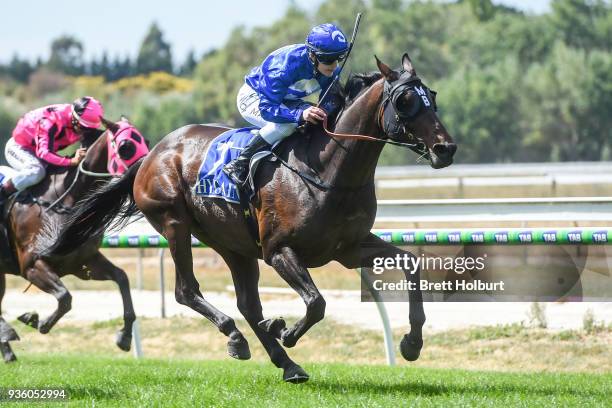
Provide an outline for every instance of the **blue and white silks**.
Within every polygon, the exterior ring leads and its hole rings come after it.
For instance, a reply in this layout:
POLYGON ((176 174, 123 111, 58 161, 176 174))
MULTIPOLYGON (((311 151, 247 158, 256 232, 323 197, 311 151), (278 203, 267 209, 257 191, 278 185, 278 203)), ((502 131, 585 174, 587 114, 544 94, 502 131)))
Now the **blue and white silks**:
MULTIPOLYGON (((308 56, 308 47, 304 44, 295 44, 283 47, 271 53, 260 66, 253 68, 249 74, 245 77, 245 81, 251 88, 257 92, 260 98, 259 109, 263 118, 267 121, 278 123, 301 123, 302 112, 309 106, 303 103, 298 103, 304 98, 320 90, 320 97, 326 91, 339 71, 339 66, 331 77, 327 77, 316 70, 315 66, 308 56)), ((321 107, 325 109, 325 104, 321 107)))

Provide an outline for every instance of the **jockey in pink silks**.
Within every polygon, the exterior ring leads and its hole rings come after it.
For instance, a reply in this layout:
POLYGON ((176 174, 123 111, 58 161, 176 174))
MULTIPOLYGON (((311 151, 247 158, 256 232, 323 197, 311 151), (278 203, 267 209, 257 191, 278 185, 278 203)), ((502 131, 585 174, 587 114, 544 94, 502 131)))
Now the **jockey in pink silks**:
POLYGON ((40 182, 45 177, 47 164, 58 166, 77 166, 87 153, 83 148, 78 149, 72 158, 59 156, 55 152, 79 141, 81 136, 87 128, 99 128, 104 112, 103 107, 99 101, 92 97, 86 96, 76 100, 71 104, 57 104, 44 107, 34 110, 24 115, 18 122, 5 148, 5 156, 8 164, 17 171, 9 180, 5 180, 0 189, 0 202, 16 191, 21 191, 40 182))

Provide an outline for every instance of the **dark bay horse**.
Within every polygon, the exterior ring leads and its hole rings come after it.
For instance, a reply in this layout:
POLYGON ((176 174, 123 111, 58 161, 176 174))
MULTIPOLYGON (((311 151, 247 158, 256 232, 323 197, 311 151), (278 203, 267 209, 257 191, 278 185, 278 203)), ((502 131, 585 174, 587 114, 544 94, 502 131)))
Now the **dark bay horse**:
MULTIPOLYGON (((84 240, 100 236, 117 215, 124 219, 140 210, 159 233, 167 239, 176 268, 175 294, 177 301, 197 311, 211 321, 228 337, 228 352, 233 357, 247 360, 250 356, 249 345, 233 320, 205 300, 193 272, 191 241, 192 234, 219 253, 229 266, 234 281, 239 309, 265 348, 274 364, 284 370, 283 379, 299 383, 308 379, 307 373, 289 358, 277 339, 286 347, 292 347, 308 329, 323 318, 326 303, 309 275, 308 268, 322 266, 335 259, 347 267, 371 266, 372 258, 361 259, 361 248, 373 243, 390 256, 406 253, 371 234, 377 207, 374 183, 375 168, 384 144, 375 142, 388 141, 403 142, 429 160, 433 168, 451 165, 456 146, 436 115, 434 95, 419 79, 407 54, 402 57, 402 71, 398 73, 376 59, 380 73, 358 76, 348 81, 345 91, 348 95, 347 105, 336 122, 335 132, 369 136, 372 141, 328 135, 320 126, 309 130, 307 143, 303 136, 295 136, 287 141, 279 154, 293 170, 276 162, 266 163, 257 176, 259 188, 253 203, 261 246, 257 245, 249 232, 240 206, 220 200, 195 196, 193 190, 204 153, 211 141, 227 129, 208 125, 188 125, 167 135, 141 163, 134 165, 124 177, 97 190, 81 204, 56 241, 48 240, 49 249, 43 254, 50 257, 68 253, 74 249, 73 239, 84 240), (282 319, 264 320, 258 290, 258 258, 265 259, 302 298, 306 305, 306 315, 289 329, 282 319), (303 174, 318 178, 320 183, 309 182, 303 174)), ((421 291, 409 291, 409 318, 411 329, 401 342, 401 354, 408 360, 417 360, 423 343, 421 331, 425 320, 421 291)), ((409 280, 418 282, 420 274, 405 273, 409 280)))
MULTIPOLYGON (((122 350, 129 351, 131 343, 132 325, 135 319, 128 279, 124 271, 113 264, 98 250, 99 242, 81 241, 77 238, 71 240, 77 251, 65 256, 52 259, 42 259, 36 249, 36 244, 46 222, 61 223, 65 221, 72 206, 88 192, 107 179, 91 173, 107 174, 108 145, 107 138, 112 135, 109 131, 116 132, 118 125, 112 122, 104 121, 107 131, 93 130, 86 132, 82 139, 81 146, 87 148, 87 153, 82 163, 82 171, 74 167, 66 168, 52 167, 43 181, 22 194, 23 199, 7 200, 5 204, 8 208, 6 232, 12 257, 0 263, 0 304, 5 292, 5 273, 20 275, 40 289, 54 296, 58 302, 57 308, 49 317, 40 321, 37 313, 27 313, 19 317, 21 321, 37 329, 41 333, 48 333, 61 317, 71 309, 71 295, 59 278, 71 274, 83 279, 104 280, 112 280, 117 283, 122 297, 124 309, 124 325, 117 334, 116 344, 122 350), (67 194, 58 202, 52 206, 64 193, 67 194)), ((0 349, 6 362, 12 361, 16 359, 8 341, 20 340, 15 331, 0 315, 0 349)))

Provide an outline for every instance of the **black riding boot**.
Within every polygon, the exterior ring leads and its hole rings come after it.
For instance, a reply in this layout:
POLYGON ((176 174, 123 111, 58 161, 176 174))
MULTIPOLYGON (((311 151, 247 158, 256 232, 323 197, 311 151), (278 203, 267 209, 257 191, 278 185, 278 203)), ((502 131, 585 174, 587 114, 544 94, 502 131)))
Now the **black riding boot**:
POLYGON ((258 133, 243 150, 239 157, 224 166, 222 170, 237 186, 242 186, 246 181, 248 174, 250 160, 254 154, 266 148, 270 148, 271 147, 258 133))
POLYGON ((4 201, 10 197, 16 190, 13 184, 12 185, 12 181, 8 181, 5 185, 0 185, 0 204, 4 203, 4 201))

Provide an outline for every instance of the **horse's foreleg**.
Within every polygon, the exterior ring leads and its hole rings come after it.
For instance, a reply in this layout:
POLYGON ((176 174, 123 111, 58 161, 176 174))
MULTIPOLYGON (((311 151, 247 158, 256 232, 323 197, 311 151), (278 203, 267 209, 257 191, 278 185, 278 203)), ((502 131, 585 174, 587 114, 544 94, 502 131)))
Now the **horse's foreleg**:
POLYGON ((16 360, 16 357, 12 350, 10 346, 10 341, 16 341, 20 339, 14 329, 2 318, 1 313, 1 305, 5 292, 6 283, 5 282, 5 274, 0 272, 0 351, 2 354, 4 361, 8 363, 16 360))
MULTIPOLYGON (((408 292, 409 302, 409 320, 411 328, 409 333, 404 336, 400 344, 400 350, 404 358, 409 361, 415 361, 419 356, 423 344, 422 329, 426 319, 424 311, 422 293, 420 287, 420 267, 415 270, 407 269, 403 270, 405 276, 408 281, 413 283, 415 289, 408 292)), ((385 242, 374 234, 369 234, 367 238, 361 243, 359 247, 342 255, 336 259, 347 268, 367 267, 372 268, 375 258, 385 257, 394 258, 399 255, 403 258, 404 254, 414 259, 416 257, 409 252, 402 250, 389 243, 385 242)))
POLYGON ((37 287, 45 292, 53 295, 58 300, 58 307, 48 318, 41 322, 38 322, 38 315, 28 313, 19 317, 19 320, 38 329, 40 333, 44 334, 48 333, 61 317, 67 313, 71 308, 72 297, 57 275, 45 261, 38 259, 33 266, 26 271, 26 278, 37 287))
POLYGON ((326 302, 318 290, 306 268, 302 266, 295 253, 291 248, 285 247, 272 255, 270 259, 273 267, 277 272, 301 297, 306 305, 306 315, 301 319, 291 328, 285 328, 284 320, 280 319, 273 319, 260 322, 260 326, 272 334, 280 338, 284 346, 289 347, 293 347, 302 336, 315 324, 324 318, 326 302))
POLYGON ((124 271, 116 266, 103 255, 99 251, 85 264, 91 272, 91 278, 95 280, 113 280, 118 286, 121 294, 123 305, 123 310, 124 327, 117 332, 116 343, 119 348, 124 351, 130 351, 132 336, 132 327, 136 317, 133 306, 128 277, 124 271))
POLYGON ((245 318, 252 329, 264 347, 274 365, 284 370, 283 379, 288 382, 297 383, 307 381, 309 376, 301 367, 291 360, 283 348, 273 336, 258 326, 263 319, 262 307, 258 291, 259 271, 259 267, 255 258, 249 258, 233 253, 232 253, 230 254, 222 254, 231 271, 236 293, 238 309, 245 318))
POLYGON ((191 235, 188 227, 187 214, 182 214, 184 216, 166 220, 163 224, 163 234, 166 238, 176 269, 176 281, 175 294, 177 302, 187 306, 204 316, 219 328, 222 333, 229 337, 228 346, 228 352, 231 357, 239 359, 250 359, 250 353, 248 342, 237 328, 233 319, 221 312, 204 299, 199 289, 199 285, 193 273, 193 266, 191 244, 191 235))

